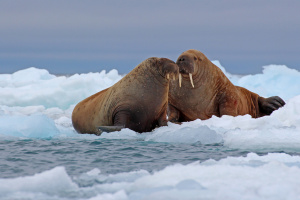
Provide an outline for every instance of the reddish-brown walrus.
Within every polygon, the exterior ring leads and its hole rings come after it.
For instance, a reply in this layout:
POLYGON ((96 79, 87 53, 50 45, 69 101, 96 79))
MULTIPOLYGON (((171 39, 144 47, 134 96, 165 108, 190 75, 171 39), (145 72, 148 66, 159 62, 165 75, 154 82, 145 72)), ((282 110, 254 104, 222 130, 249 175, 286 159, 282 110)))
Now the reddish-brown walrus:
POLYGON ((204 120, 210 118, 214 115, 220 117, 224 115, 229 115, 233 116, 249 114, 254 118, 256 118, 271 114, 275 110, 285 105, 285 103, 281 98, 276 96, 267 98, 262 97, 242 87, 234 86, 221 70, 216 66, 202 53, 196 50, 189 50, 184 52, 178 57, 177 64, 180 72, 179 77, 179 81, 182 80, 182 82, 179 86, 177 82, 171 81, 170 84, 169 100, 168 113, 169 121, 174 122, 179 122, 192 121, 199 118, 199 119, 204 120))
POLYGON ((76 131, 80 133, 87 133, 99 135, 104 131, 107 132, 121 130, 121 128, 128 128, 138 132, 148 132, 152 130, 157 126, 162 126, 167 125, 167 112, 169 85, 169 77, 178 77, 179 70, 177 65, 172 61, 166 58, 159 58, 154 57, 146 59, 118 82, 112 86, 91 96, 77 104, 72 113, 72 122, 76 131))

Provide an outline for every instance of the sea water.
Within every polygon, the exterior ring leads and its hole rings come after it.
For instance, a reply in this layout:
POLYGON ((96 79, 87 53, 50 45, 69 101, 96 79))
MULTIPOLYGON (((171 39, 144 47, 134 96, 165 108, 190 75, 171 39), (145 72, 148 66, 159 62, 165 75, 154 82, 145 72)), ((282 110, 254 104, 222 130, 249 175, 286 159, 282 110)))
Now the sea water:
POLYGON ((30 68, 13 73, 0 75, 0 199, 89 199, 93 200, 106 199, 300 199, 300 72, 282 65, 274 65, 264 66, 261 74, 241 76, 230 74, 215 60, 216 65, 221 68, 234 84, 244 87, 265 97, 278 95, 288 103, 270 116, 254 119, 248 115, 235 117, 225 116, 220 118, 214 117, 208 120, 197 120, 179 125, 171 123, 166 127, 160 127, 151 132, 140 134, 126 128, 118 132, 104 133, 100 136, 81 134, 76 133, 72 126, 71 115, 74 106, 83 99, 114 84, 123 77, 115 70, 108 72, 77 74, 70 76, 56 76, 43 69, 30 68))

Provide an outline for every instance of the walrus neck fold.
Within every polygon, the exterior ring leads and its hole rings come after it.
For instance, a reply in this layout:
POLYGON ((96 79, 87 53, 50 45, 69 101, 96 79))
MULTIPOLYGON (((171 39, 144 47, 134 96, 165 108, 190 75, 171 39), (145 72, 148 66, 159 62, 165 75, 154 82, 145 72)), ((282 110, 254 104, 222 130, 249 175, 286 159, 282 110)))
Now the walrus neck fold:
MULTIPOLYGON (((206 67, 199 68, 201 67, 197 67, 193 76, 194 82, 196 87, 201 87, 201 85, 204 85, 215 80, 218 80, 219 78, 228 80, 229 81, 228 79, 219 68, 209 61, 210 62, 206 62, 210 64, 206 65, 204 66, 206 67), (215 73, 216 70, 222 72, 220 73, 215 73), (213 77, 215 78, 212 78, 213 77)), ((225 82, 227 82, 226 80, 225 82)))
POLYGON ((157 70, 158 71, 154 70, 155 71, 149 70, 148 72, 154 77, 152 78, 156 78, 153 80, 156 80, 156 82, 161 84, 165 86, 167 86, 169 83, 169 79, 168 81, 167 77, 165 77, 157 70))
POLYGON ((157 81, 155 82, 161 84, 165 86, 167 86, 169 82, 169 80, 161 73, 163 72, 160 72, 157 68, 151 67, 150 71, 148 68, 148 70, 144 68, 143 71, 144 69, 144 73, 149 75, 149 76, 154 78, 153 80, 157 81))

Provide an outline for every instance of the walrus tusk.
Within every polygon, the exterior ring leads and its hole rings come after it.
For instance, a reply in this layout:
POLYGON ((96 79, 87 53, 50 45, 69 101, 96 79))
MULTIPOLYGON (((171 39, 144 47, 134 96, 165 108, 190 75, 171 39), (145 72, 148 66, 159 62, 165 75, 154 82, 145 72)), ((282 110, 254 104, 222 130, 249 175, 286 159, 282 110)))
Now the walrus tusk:
POLYGON ((189 73, 190 81, 193 88, 194 88, 193 80, 192 75, 193 74, 189 73))
POLYGON ((169 81, 169 74, 167 74, 167 78, 169 81))
POLYGON ((175 75, 173 75, 173 79, 175 82, 175 75))
POLYGON ((179 74, 179 87, 181 87, 182 79, 182 77, 180 73, 179 74))

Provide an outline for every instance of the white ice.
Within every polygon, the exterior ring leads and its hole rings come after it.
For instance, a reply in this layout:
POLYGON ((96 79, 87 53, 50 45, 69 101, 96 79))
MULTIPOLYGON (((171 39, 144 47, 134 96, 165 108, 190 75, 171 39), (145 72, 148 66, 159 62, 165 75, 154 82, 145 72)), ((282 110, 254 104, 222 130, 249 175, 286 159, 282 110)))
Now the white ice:
POLYGON ((0 75, 0 105, 4 105, 13 107, 18 106, 35 106, 42 105, 47 108, 51 108, 56 107, 64 110, 77 103, 87 97, 112 85, 122 78, 122 76, 118 74, 117 70, 112 70, 108 73, 104 70, 99 73, 76 74, 69 77, 63 76, 56 76, 49 74, 48 70, 33 68, 29 68, 9 74, 0 75))
POLYGON ((80 199, 90 199, 94 200, 105 199, 122 199, 126 200, 153 199, 225 199, 237 200, 246 199, 294 200, 300 198, 300 156, 293 156, 282 153, 270 153, 264 156, 259 156, 254 153, 250 153, 245 157, 228 157, 218 161, 212 160, 208 160, 204 162, 195 162, 187 165, 177 164, 169 166, 162 170, 151 173, 144 170, 105 175, 97 168, 78 176, 71 178, 63 167, 58 167, 32 176, 9 179, 0 179, 0 198, 3 199, 34 199, 61 199, 73 197, 80 199), (81 187, 77 183, 90 182, 89 186, 81 187))

